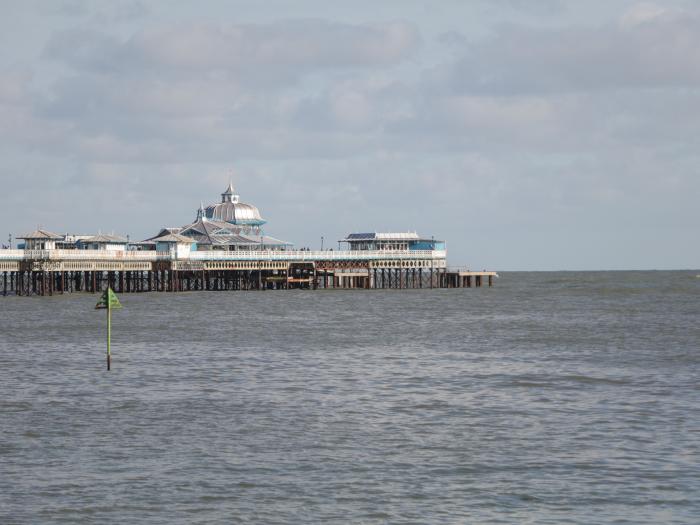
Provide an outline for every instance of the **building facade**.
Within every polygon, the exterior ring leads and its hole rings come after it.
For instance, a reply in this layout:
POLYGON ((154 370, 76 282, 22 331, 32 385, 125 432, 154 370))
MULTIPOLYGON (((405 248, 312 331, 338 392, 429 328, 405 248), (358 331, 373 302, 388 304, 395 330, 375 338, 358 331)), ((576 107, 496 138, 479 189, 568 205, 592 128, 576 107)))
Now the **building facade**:
POLYGON ((141 249, 156 248, 152 243, 165 235, 174 234, 189 238, 192 244, 192 250, 201 251, 211 250, 228 251, 283 250, 291 249, 293 244, 267 235, 261 227, 267 222, 262 217, 257 207, 240 201, 240 196, 236 193, 231 183, 221 195, 221 202, 207 206, 201 205, 197 212, 196 219, 191 223, 182 227, 161 229, 157 235, 139 243, 141 249))
POLYGON ((344 239, 338 242, 347 244, 349 250, 407 250, 411 251, 422 250, 446 250, 445 242, 431 238, 429 239, 420 237, 416 232, 382 233, 377 232, 371 233, 351 233, 344 239))

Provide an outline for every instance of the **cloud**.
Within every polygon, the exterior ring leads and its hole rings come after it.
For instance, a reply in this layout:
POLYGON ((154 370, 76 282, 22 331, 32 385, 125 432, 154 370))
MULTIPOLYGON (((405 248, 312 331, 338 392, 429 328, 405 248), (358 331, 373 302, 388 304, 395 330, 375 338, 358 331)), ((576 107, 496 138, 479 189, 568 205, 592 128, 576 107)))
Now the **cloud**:
POLYGON ((641 4, 622 14, 619 23, 611 23, 598 27, 539 28, 510 25, 503 26, 489 38, 473 45, 465 45, 463 56, 449 67, 437 68, 434 73, 447 89, 455 93, 480 93, 492 95, 505 95, 531 93, 587 92, 616 89, 639 89, 673 87, 696 88, 700 79, 700 16, 696 13, 664 9, 648 4, 641 4))
POLYGON ((123 0, 119 2, 115 2, 110 0, 64 0, 55 2, 48 7, 48 12, 54 15, 63 16, 72 19, 89 17, 94 21, 100 23, 115 23, 132 21, 146 17, 150 12, 149 7, 143 2, 139 0, 123 0))
POLYGON ((296 81, 303 75, 314 71, 353 68, 380 67, 395 64, 411 56, 421 44, 419 34, 413 26, 400 22, 370 25, 352 25, 319 20, 294 20, 269 24, 248 25, 201 23, 192 23, 152 30, 141 30, 125 41, 93 31, 72 30, 53 36, 46 49, 46 55, 78 69, 99 72, 114 70, 126 75, 143 74, 145 70, 157 75, 210 74, 232 75, 239 83, 277 82, 281 80, 296 81))
MULTIPOLYGON (((634 5, 624 12, 620 18, 620 26, 624 28, 632 28, 641 24, 652 22, 673 12, 671 9, 648 2, 643 2, 634 5)), ((676 11, 675 14, 681 14, 676 11)))
POLYGON ((159 161, 165 158, 186 162, 207 159, 228 159, 242 155, 299 157, 313 151, 323 156, 356 150, 367 139, 346 133, 376 126, 380 119, 374 99, 390 81, 380 80, 385 73, 415 55, 422 41, 414 26, 400 22, 367 25, 347 24, 318 20, 296 20, 255 25, 194 23, 151 30, 143 29, 121 39, 107 33, 87 30, 64 31, 53 36, 45 47, 44 57, 67 68, 48 89, 48 95, 36 97, 33 116, 54 125, 59 122, 73 130, 55 149, 100 161, 159 161))
MULTIPOLYGON (((190 24, 154 30, 141 29, 125 40, 97 32, 64 32, 52 39, 45 54, 73 69, 54 83, 50 95, 36 104, 34 118, 47 120, 47 129, 72 129, 71 135, 50 134, 62 143, 53 148, 100 161, 159 162, 165 159, 182 162, 239 158, 331 158, 389 151, 441 154, 507 149, 552 154, 578 154, 595 148, 616 149, 628 143, 660 145, 664 141, 676 140, 681 132, 693 136, 698 126, 667 100, 659 104, 655 90, 692 84, 697 54, 682 52, 699 38, 692 30, 700 21, 696 14, 657 9, 644 3, 620 15, 619 23, 557 30, 546 27, 502 27, 491 36, 476 42, 460 42, 464 54, 452 62, 424 69, 423 75, 401 76, 400 66, 420 73, 421 66, 406 59, 415 56, 422 38, 411 24, 356 25, 316 20, 301 20, 252 25, 190 24), (662 71, 633 60, 633 56, 666 68, 662 71), (679 60, 662 59, 663 49, 679 60)), ((698 107, 696 94, 683 94, 684 105, 698 107)))

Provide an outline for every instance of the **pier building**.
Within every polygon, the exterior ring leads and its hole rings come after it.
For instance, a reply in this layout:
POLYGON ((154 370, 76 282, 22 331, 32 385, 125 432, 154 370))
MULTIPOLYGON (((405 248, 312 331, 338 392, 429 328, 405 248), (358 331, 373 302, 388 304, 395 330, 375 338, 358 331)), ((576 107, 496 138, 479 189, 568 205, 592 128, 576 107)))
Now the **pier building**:
POLYGON ((95 250, 102 250, 125 251, 127 247, 128 240, 123 237, 115 235, 99 234, 98 235, 79 239, 75 242, 76 248, 80 249, 95 250))
POLYGON ((41 229, 21 237, 25 242, 23 249, 0 249, 0 294, 33 295, 76 292, 99 292, 109 287, 120 293, 149 291, 242 290, 357 288, 375 289, 478 287, 486 280, 491 287, 496 273, 484 271, 448 270, 445 241, 420 236, 416 233, 350 233, 340 241, 347 249, 314 251, 294 249, 291 243, 266 235, 262 228, 265 223, 257 207, 242 202, 230 183, 218 203, 207 206, 200 205, 193 223, 180 227, 163 227, 155 236, 140 242, 129 242, 123 237, 112 235, 60 235, 41 229))
POLYGON ((350 250, 446 250, 445 242, 432 239, 421 238, 416 232, 386 233, 375 233, 352 233, 339 242, 348 244, 350 250))
POLYGON ((17 238, 25 241, 24 245, 25 249, 32 250, 49 250, 56 249, 56 243, 63 240, 63 236, 42 229, 38 229, 31 233, 18 236, 17 238))
POLYGON ((241 202, 240 197, 235 191, 231 181, 228 187, 221 195, 221 202, 207 206, 204 210, 204 217, 215 221, 226 222, 236 225, 250 227, 251 231, 255 233, 258 228, 267 222, 261 216, 258 208, 252 205, 241 202))
POLYGON ((63 234, 62 239, 56 242, 56 249, 98 249, 98 245, 93 245, 89 246, 83 243, 85 240, 102 235, 100 234, 95 235, 63 234))
POLYGON ((167 234, 177 234, 191 239, 191 249, 196 251, 209 250, 240 251, 269 250, 281 250, 290 249, 293 245, 288 242, 266 235, 261 226, 267 222, 261 216, 257 206, 240 202, 240 196, 236 194, 231 182, 226 190, 221 195, 221 202, 206 207, 202 204, 198 210, 195 221, 182 227, 161 229, 157 235, 140 243, 144 249, 151 247, 150 243, 167 234))

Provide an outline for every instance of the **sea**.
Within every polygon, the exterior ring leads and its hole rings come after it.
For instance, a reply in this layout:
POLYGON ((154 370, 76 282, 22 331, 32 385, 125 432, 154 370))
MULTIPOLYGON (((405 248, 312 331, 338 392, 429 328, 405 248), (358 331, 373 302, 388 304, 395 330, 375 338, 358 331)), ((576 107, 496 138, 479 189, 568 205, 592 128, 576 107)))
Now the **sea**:
POLYGON ((123 308, 112 313, 112 371, 106 371, 106 313, 94 308, 98 297, 88 294, 42 297, 0 297, 0 524, 356 524, 604 524, 699 524, 700 512, 700 270, 636 272, 503 272, 491 288, 424 290, 350 290, 153 293, 119 295, 123 308))

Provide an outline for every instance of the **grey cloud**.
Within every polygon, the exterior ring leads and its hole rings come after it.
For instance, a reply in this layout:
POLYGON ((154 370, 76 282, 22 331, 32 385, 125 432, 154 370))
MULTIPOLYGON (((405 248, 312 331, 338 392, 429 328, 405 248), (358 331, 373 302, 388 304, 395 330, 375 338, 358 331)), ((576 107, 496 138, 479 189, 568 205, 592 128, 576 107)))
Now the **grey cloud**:
POLYGON ((15 70, 0 71, 0 106, 11 106, 24 105, 28 103, 28 92, 32 77, 31 73, 25 70, 15 70))
POLYGON ((154 33, 141 33, 132 40, 135 46, 154 62, 190 69, 215 69, 286 66, 323 68, 360 67, 391 64, 405 58, 416 49, 419 39, 417 31, 406 23, 396 23, 368 26, 341 24, 317 20, 283 22, 267 25, 213 26, 201 25, 170 29, 154 33))
POLYGON ((72 68, 92 70, 98 72, 108 71, 116 69, 121 57, 126 54, 122 52, 119 40, 111 35, 88 29, 75 29, 64 31, 54 35, 50 38, 44 49, 43 57, 62 62, 72 68))
POLYGON ((294 85, 304 74, 339 69, 380 70, 380 66, 396 64, 414 53, 421 40, 414 27, 401 23, 365 26, 306 20, 264 25, 190 25, 156 31, 142 31, 127 40, 92 31, 68 31, 52 37, 44 55, 71 67, 72 72, 55 80, 49 96, 37 98, 35 109, 36 118, 69 126, 73 133, 59 138, 53 149, 85 155, 92 160, 153 161, 166 158, 189 162, 211 156, 215 159, 239 154, 299 157, 314 148, 327 156, 355 150, 367 140, 342 134, 344 129, 359 130, 375 121, 371 97, 360 88, 330 87, 321 109, 335 128, 336 135, 319 134, 310 129, 296 130, 310 121, 296 117, 304 103, 308 109, 310 97, 294 95, 294 85))
POLYGON ((403 120, 413 105, 415 94, 410 87, 388 75, 367 75, 339 79, 329 84, 319 93, 301 98, 294 109, 292 123, 299 128, 317 130, 365 133, 383 133, 394 123, 403 120))
POLYGON ((56 2, 52 5, 49 11, 51 14, 72 17, 77 17, 89 15, 89 6, 85 0, 61 0, 63 1, 56 2))
POLYGON ((700 15, 688 12, 659 10, 649 12, 647 17, 631 17, 629 12, 618 21, 601 27, 531 28, 510 25, 501 27, 490 39, 474 44, 465 43, 464 56, 450 67, 435 69, 434 74, 454 93, 514 94, 532 93, 583 92, 612 89, 675 87, 697 88, 700 80, 700 15))
POLYGON ((533 2, 530 0, 489 0, 485 5, 486 8, 492 10, 501 10, 505 8, 513 9, 521 14, 529 15, 534 14, 540 15, 545 14, 561 14, 566 8, 566 2, 562 0, 540 0, 533 2))
POLYGON ((95 21, 102 22, 125 22, 146 17, 150 12, 149 7, 143 2, 139 0, 131 0, 120 2, 116 2, 109 0, 65 0, 53 3, 48 10, 53 15, 64 16, 72 19, 79 18, 91 18, 95 21))
MULTIPOLYGON (((189 46, 172 40, 177 31, 143 32, 123 42, 101 35, 82 35, 67 33, 53 43, 50 53, 71 60, 77 71, 56 83, 52 97, 40 106, 43 118, 68 124, 75 131, 68 145, 95 160, 155 161, 167 157, 184 162, 235 155, 297 159, 309 154, 330 157, 359 154, 365 147, 370 150, 419 151, 436 154, 508 149, 554 153, 575 153, 592 149, 613 149, 630 140, 655 144, 679 138, 677 129, 694 136, 699 126, 679 107, 646 91, 618 97, 599 89, 586 88, 579 76, 604 77, 589 70, 604 67, 593 60, 605 48, 607 69, 624 78, 625 71, 612 65, 624 62, 630 46, 607 47, 615 40, 658 31, 658 25, 697 23, 695 18, 674 13, 596 29, 577 28, 566 32, 547 29, 520 29, 477 43, 468 56, 479 56, 469 76, 464 76, 466 57, 449 66, 426 70, 423 82, 411 83, 390 72, 373 68, 319 77, 314 88, 299 92, 290 83, 274 83, 274 88, 261 90, 240 83, 237 75, 211 73, 220 65, 235 67, 258 60, 278 61, 286 65, 268 64, 273 76, 287 69, 287 61, 322 67, 359 62, 346 57, 363 40, 362 49, 376 49, 381 39, 394 39, 374 28, 345 25, 346 43, 339 48, 329 31, 338 24, 314 21, 294 22, 276 37, 270 35, 282 22, 265 26, 237 26, 208 35, 197 25, 182 42, 199 42, 183 54, 189 46), (148 67, 132 67, 129 71, 90 69, 91 62, 112 63, 106 57, 132 64, 154 60, 175 75, 162 75, 148 67), (319 29, 285 55, 269 52, 308 25, 319 29), (235 57, 212 51, 242 37, 250 38, 248 54, 237 44, 235 57), (466 81, 477 77, 491 79, 491 84, 477 88, 466 81), (673 125, 671 117, 680 116, 682 127, 673 125), (211 68, 201 74, 189 67, 211 68), (565 86, 583 86, 572 93, 565 86), (578 64, 563 69, 558 63, 578 64), (338 61, 330 60, 331 53, 337 53, 338 61), (578 56, 588 56, 587 61, 574 59, 578 56), (519 70, 510 66, 516 60, 519 70)), ((399 59, 396 51, 378 57, 365 51, 354 53, 373 64, 390 56, 399 59)), ((683 106, 697 107, 696 95, 686 93, 683 106)), ((632 80, 620 80, 619 85, 643 86, 632 73, 632 80)), ((401 46, 404 53, 411 52, 411 45, 401 46)))
POLYGON ((420 44, 419 34, 413 26, 401 22, 371 25, 351 25, 318 20, 296 20, 263 25, 246 25, 195 23, 154 30, 143 30, 124 41, 95 32, 74 30, 55 35, 46 47, 46 55, 76 68, 99 71, 114 70, 127 74, 155 68, 157 73, 230 73, 240 82, 270 80, 277 81, 281 78, 296 79, 302 74, 317 70, 364 67, 379 67, 394 64, 412 55, 420 44))

